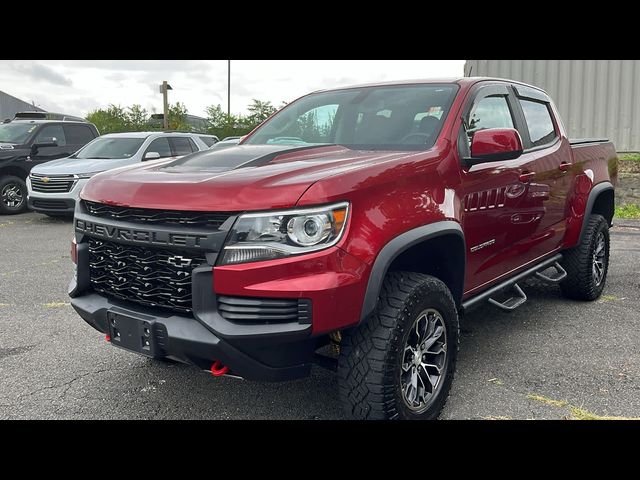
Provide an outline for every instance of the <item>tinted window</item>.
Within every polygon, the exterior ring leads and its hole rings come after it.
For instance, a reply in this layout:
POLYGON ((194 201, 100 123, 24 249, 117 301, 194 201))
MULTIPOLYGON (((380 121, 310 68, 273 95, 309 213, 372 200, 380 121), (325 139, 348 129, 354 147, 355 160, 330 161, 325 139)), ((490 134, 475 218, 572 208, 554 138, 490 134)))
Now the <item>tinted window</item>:
POLYGON ((530 100, 520 99, 520 103, 522 107, 529 133, 532 143, 532 147, 540 146, 550 143, 556 137, 554 125, 547 104, 530 100))
POLYGON ((199 138, 209 147, 216 143, 215 139, 214 137, 204 136, 200 136, 199 138))
POLYGON ((26 142, 30 135, 36 130, 37 126, 29 123, 10 123, 6 124, 0 124, 0 143, 13 143, 18 144, 26 142))
POLYGON ((489 96, 483 98, 476 104, 471 113, 468 124, 469 126, 467 132, 472 133, 478 130, 493 128, 514 128, 514 125, 509 107, 505 96, 489 96))
POLYGON ((129 158, 135 155, 140 148, 145 139, 143 138, 119 138, 99 137, 87 145, 76 153, 72 158, 89 159, 101 159, 105 160, 129 158))
POLYGON ((162 137, 154 140, 150 143, 145 153, 150 152, 155 152, 159 153, 161 159, 162 158, 170 157, 173 155, 170 147, 168 139, 166 137, 162 137))
POLYGON ((288 105, 258 127, 243 144, 283 144, 293 145, 318 144, 337 144, 354 148, 376 150, 420 150, 432 147, 441 128, 457 90, 457 86, 449 84, 424 84, 355 88, 310 94, 288 105), (422 121, 425 116, 428 120, 422 121))
POLYGON ((65 134, 61 125, 45 125, 40 131, 36 137, 35 143, 40 143, 51 142, 52 138, 56 138, 58 146, 65 146, 67 143, 66 139, 65 134))
MULTIPOLYGON (((185 137, 172 137, 171 141, 173 145, 174 155, 181 156, 189 154, 193 152, 194 150, 192 143, 189 138, 185 137)), ((195 150, 197 151, 197 147, 195 150)))
POLYGON ((67 144, 78 145, 84 145, 93 139, 95 136, 92 130, 88 126, 80 125, 65 125, 63 126, 66 137, 67 144))

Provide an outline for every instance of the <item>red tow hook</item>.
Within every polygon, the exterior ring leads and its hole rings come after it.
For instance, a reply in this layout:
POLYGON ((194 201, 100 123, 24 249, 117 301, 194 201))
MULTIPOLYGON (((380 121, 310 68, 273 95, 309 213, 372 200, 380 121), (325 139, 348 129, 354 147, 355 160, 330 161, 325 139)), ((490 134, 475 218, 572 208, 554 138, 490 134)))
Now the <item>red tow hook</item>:
POLYGON ((216 360, 212 365, 210 370, 212 374, 212 375, 217 377, 225 375, 229 371, 229 367, 224 365, 218 360, 216 360))

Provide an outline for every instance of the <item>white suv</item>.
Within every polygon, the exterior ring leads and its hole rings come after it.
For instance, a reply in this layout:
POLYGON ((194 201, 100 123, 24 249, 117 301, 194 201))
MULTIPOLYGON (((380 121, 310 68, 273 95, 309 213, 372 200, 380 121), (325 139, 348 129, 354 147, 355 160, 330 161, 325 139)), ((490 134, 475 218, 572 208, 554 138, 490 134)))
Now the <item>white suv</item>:
POLYGON ((141 132, 108 134, 98 137, 69 157, 51 161, 33 168, 27 180, 28 196, 28 205, 32 210, 52 216, 69 216, 74 214, 75 204, 84 185, 91 176, 104 171, 134 164, 144 161, 163 159, 173 159, 210 148, 196 134, 184 133, 141 132))

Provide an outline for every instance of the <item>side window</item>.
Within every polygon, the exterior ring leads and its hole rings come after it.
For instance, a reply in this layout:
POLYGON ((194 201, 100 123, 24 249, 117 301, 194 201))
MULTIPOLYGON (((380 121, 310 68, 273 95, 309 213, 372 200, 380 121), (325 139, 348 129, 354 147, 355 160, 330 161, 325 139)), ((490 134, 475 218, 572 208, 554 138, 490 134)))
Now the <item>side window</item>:
MULTIPOLYGON (((171 137, 171 141, 173 148, 175 156, 181 156, 186 155, 192 153, 195 149, 192 146, 193 142, 192 143, 188 137, 171 137)), ((195 150, 197 151, 197 147, 195 150)))
POLYGON ((160 154, 160 158, 172 157, 172 153, 167 137, 162 137, 154 140, 150 143, 145 152, 145 154, 148 152, 156 152, 160 154))
POLYGON ((215 143, 215 138, 210 136, 200 136, 199 138, 209 147, 213 145, 215 143))
POLYGON ((36 136, 35 143, 40 143, 51 142, 52 138, 56 138, 58 146, 65 146, 67 143, 65 134, 63 129, 61 125, 45 125, 36 136))
POLYGON ((196 152, 200 150, 192 138, 190 138, 188 139, 191 145, 192 151, 192 152, 196 152))
POLYGON ((471 136, 477 130, 492 128, 514 128, 512 116, 505 96, 488 96, 481 99, 474 107, 471 112, 468 122, 468 126, 467 133, 471 136))
POLYGON ((93 131, 87 126, 79 125, 64 125, 63 128, 65 135, 67 143, 71 145, 84 145, 93 139, 94 137, 93 131))
POLYGON ((522 108, 533 147, 541 146, 552 142, 556 137, 555 129, 547 103, 538 102, 526 99, 519 99, 522 108))

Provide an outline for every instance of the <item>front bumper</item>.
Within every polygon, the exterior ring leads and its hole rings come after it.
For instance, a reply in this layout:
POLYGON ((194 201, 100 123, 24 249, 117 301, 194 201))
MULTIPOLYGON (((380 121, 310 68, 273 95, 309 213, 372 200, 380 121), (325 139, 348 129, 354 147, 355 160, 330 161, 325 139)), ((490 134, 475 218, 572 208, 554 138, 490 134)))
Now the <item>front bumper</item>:
POLYGON ((155 357, 166 357, 195 365, 207 371, 216 359, 230 368, 229 373, 251 380, 270 381, 287 380, 307 376, 310 370, 312 349, 308 342, 280 345, 279 358, 271 358, 276 364, 288 359, 289 365, 269 365, 267 356, 258 359, 248 355, 238 347, 214 334, 202 324, 192 318, 176 315, 152 315, 135 307, 125 306, 95 293, 91 293, 72 299, 71 303, 73 307, 87 323, 102 333, 109 333, 108 312, 124 315, 149 322, 152 326, 151 331, 151 340, 154 344, 155 357))
POLYGON ((74 214, 76 203, 79 199, 79 194, 86 183, 89 179, 80 179, 75 182, 72 188, 69 192, 57 193, 46 193, 34 191, 29 176, 26 180, 28 192, 28 196, 27 200, 29 209, 40 213, 64 215, 72 216, 74 214))

